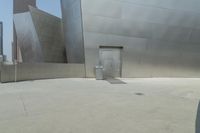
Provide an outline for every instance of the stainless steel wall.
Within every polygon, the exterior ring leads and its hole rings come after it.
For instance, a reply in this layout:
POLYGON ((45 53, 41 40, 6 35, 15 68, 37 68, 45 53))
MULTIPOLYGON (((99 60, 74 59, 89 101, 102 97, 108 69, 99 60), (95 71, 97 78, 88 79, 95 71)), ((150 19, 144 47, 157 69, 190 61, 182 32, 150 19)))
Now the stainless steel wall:
POLYGON ((83 42, 84 44, 83 37, 82 23, 81 8, 81 0, 61 0, 62 11, 63 25, 64 33, 64 37, 66 49, 67 55, 67 59, 69 63, 83 63, 85 62, 84 53, 84 47, 83 42))
POLYGON ((51 62, 60 63, 66 63, 66 52, 64 42, 62 26, 62 22, 60 18, 57 17, 52 15, 45 12, 32 7, 30 7, 30 10, 35 29, 41 45, 44 58, 44 62, 48 62, 53 63, 51 62))
POLYGON ((15 14, 14 17, 14 23, 16 28, 16 32, 18 37, 18 43, 21 50, 22 56, 23 61, 26 62, 43 62, 44 60, 44 58, 42 54, 42 50, 36 30, 34 26, 30 12, 26 12, 26 13, 15 14))
MULTIPOLYGON (((23 13, 29 11, 29 5, 34 6, 32 7, 36 7, 36 0, 13 0, 13 14, 19 13, 23 13)), ((21 57, 20 49, 17 43, 17 39, 16 30, 14 24, 13 25, 13 36, 12 51, 12 55, 13 61, 16 60, 19 62, 21 62, 22 58, 21 60, 21 57)))
POLYGON ((64 44, 62 28, 61 23, 61 19, 46 13, 42 11, 32 7, 30 7, 30 12, 23 13, 17 14, 14 15, 14 21, 16 29, 18 40, 18 44, 19 44, 22 56, 23 62, 40 62, 59 63, 66 63, 66 59, 65 48, 64 44))
POLYGON ((0 55, 3 55, 3 24, 4 23, 0 22, 0 55))
POLYGON ((200 0, 149 0, 151 1, 143 0, 81 0, 83 22, 84 44, 85 50, 86 72, 87 77, 94 77, 94 66, 98 64, 98 52, 99 46, 123 46, 122 69, 122 76, 125 77, 200 77, 200 9, 200 0))

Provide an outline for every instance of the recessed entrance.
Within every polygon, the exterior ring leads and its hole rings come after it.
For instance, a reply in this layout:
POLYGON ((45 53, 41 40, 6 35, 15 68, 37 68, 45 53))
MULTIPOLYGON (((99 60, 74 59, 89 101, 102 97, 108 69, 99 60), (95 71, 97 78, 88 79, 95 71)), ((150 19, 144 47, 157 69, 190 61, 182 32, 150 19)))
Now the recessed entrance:
POLYGON ((99 63, 102 67, 103 65, 103 74, 105 79, 112 78, 114 78, 121 77, 122 63, 121 53, 122 47, 100 47, 99 54, 99 63))

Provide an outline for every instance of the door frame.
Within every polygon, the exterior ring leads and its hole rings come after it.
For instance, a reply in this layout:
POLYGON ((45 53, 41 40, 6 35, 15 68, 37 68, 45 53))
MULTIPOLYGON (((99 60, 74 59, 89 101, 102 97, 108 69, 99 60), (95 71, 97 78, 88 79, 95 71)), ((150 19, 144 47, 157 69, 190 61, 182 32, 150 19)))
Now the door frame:
POLYGON ((108 48, 113 49, 119 49, 120 51, 120 78, 122 78, 122 69, 123 63, 123 59, 122 54, 123 56, 122 52, 123 54, 123 48, 125 47, 121 46, 108 46, 100 45, 99 48, 99 53, 98 51, 99 55, 98 61, 100 65, 100 50, 104 48, 106 49, 106 48, 110 49, 108 48))

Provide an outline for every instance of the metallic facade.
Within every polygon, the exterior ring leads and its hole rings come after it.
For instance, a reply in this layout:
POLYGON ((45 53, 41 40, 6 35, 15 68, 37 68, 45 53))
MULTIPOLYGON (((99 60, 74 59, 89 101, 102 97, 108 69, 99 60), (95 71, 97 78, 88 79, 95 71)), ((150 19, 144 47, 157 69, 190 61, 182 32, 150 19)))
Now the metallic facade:
POLYGON ((0 22, 0 56, 3 55, 3 22, 0 22))
POLYGON ((23 62, 27 63, 28 62, 38 62, 59 63, 66 63, 66 56, 64 43, 63 36, 61 19, 51 15, 47 13, 32 7, 30 7, 30 11, 28 12, 16 14, 14 16, 14 22, 18 39, 18 43, 21 51, 22 57, 23 62))
MULTIPOLYGON (((200 75, 200 31, 200 14, 199 16, 200 2, 197 0, 155 0, 151 1, 143 0, 80 0, 82 1, 74 0, 63 0, 63 6, 69 6, 70 2, 74 10, 70 9, 63 10, 64 14, 68 17, 69 21, 78 14, 82 14, 78 16, 82 19, 82 26, 85 58, 86 72, 86 77, 94 77, 94 68, 99 62, 99 46, 116 46, 123 47, 122 54, 122 77, 199 77, 200 75), (80 7, 81 9, 80 13, 78 13, 80 7)), ((79 44, 72 42, 66 44, 74 51, 76 51, 73 47, 79 47, 78 51, 83 49, 79 44)), ((68 27, 71 26, 71 31, 76 31, 78 26, 73 26, 73 21, 70 23, 64 21, 64 26, 68 27)), ((70 34, 66 34, 67 38, 70 38, 70 34)), ((80 37, 82 33, 77 32, 80 37)), ((80 23, 81 19, 77 22, 80 23)))
POLYGON ((63 23, 64 23, 63 27, 64 33, 64 37, 66 49, 68 63, 83 63, 85 62, 84 53, 84 44, 83 35, 81 9, 81 0, 61 0, 62 12, 63 23))
MULTIPOLYGON (((36 7, 36 0, 13 0, 13 14, 19 13, 23 13, 29 11, 29 5, 34 6, 32 7, 36 7)), ((13 61, 16 60, 19 62, 21 62, 22 61, 21 56, 21 51, 18 45, 16 31, 14 24, 13 25, 13 36, 12 51, 13 61)))
MULTIPOLYGON (((147 1, 145 0, 61 0, 63 21, 63 27, 61 26, 61 21, 33 8, 30 12, 17 14, 14 19, 18 36, 17 35, 23 60, 27 62, 66 62, 66 55, 68 63, 74 63, 85 64, 86 77, 94 77, 94 67, 100 63, 100 47, 117 47, 121 48, 121 58, 120 62, 121 66, 121 70, 120 75, 123 77, 200 77, 200 37, 200 14, 199 16, 200 2, 197 0, 166 0, 168 1, 160 0, 147 1), (63 28, 64 36, 62 33, 62 27, 63 28)), ((28 4, 35 4, 34 2, 28 4)))

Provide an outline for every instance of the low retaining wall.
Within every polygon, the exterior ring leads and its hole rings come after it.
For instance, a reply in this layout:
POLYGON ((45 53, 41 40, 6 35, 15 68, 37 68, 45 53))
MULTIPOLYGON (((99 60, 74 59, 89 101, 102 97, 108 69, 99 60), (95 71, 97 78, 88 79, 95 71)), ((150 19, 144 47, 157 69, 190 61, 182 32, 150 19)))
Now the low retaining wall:
POLYGON ((84 78, 85 76, 85 69, 84 64, 61 64, 43 63, 21 63, 23 64, 11 65, 2 65, 1 68, 0 77, 0 81, 3 83, 8 82, 21 81, 32 80, 45 79, 64 78, 84 78))

